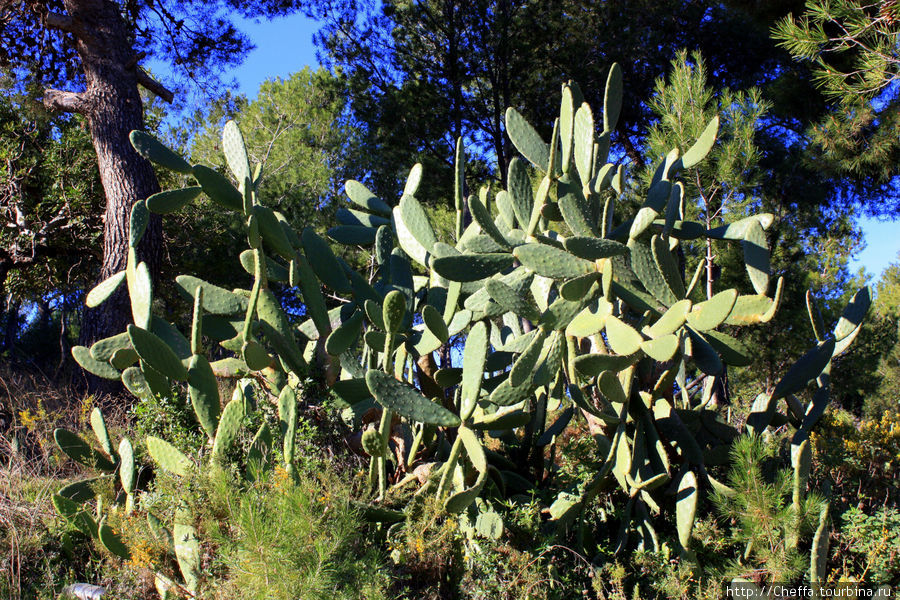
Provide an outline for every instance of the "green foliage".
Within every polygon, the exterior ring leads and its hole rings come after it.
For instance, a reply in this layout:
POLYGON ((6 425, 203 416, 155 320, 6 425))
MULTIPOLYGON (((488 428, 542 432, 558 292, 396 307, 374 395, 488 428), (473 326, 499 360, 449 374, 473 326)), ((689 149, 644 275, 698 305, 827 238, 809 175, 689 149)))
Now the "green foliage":
MULTIPOLYGON (((758 201, 754 194, 760 182, 759 164, 761 151, 755 139, 760 120, 772 105, 764 100, 758 87, 744 92, 736 92, 729 89, 715 90, 710 86, 705 59, 697 53, 689 55, 682 51, 672 63, 667 79, 658 78, 649 107, 660 120, 648 131, 647 148, 651 164, 660 156, 664 156, 673 145, 683 153, 699 138, 714 117, 719 116, 720 122, 716 143, 696 166, 685 161, 685 168, 692 169, 689 176, 684 178, 687 198, 701 198, 697 204, 686 203, 686 217, 706 221, 708 229, 744 216, 758 201)), ((648 180, 653 173, 649 171, 643 177, 648 180)))
MULTIPOLYGON (((898 291, 898 269, 896 264, 891 264, 884 270, 880 279, 874 286, 873 312, 866 321, 854 345, 834 364, 835 392, 843 407, 869 420, 879 420, 882 415, 894 412, 900 401, 900 372, 898 368, 898 302, 900 298, 898 291)), ((865 276, 861 274, 858 279, 862 280, 865 276)))
POLYGON ((195 424, 196 422, 188 403, 183 402, 181 397, 168 395, 164 396, 150 395, 137 400, 132 409, 134 420, 132 432, 136 440, 143 440, 150 436, 158 437, 165 440, 174 445, 183 452, 189 452, 202 443, 202 438, 195 424))
POLYGON ((271 474, 246 489, 236 484, 223 471, 208 483, 212 510, 200 515, 201 524, 211 532, 210 539, 218 548, 217 566, 223 573, 218 592, 230 597, 287 600, 329 598, 377 600, 388 597, 389 577, 378 551, 370 547, 363 535, 360 514, 350 503, 350 489, 326 468, 314 473, 304 473, 296 482, 271 474))
MULTIPOLYGON (((739 523, 751 546, 746 556, 772 562, 769 573, 776 578, 799 573, 795 540, 822 502, 805 491, 810 465, 807 439, 829 400, 831 363, 858 335, 870 302, 866 287, 850 300, 833 331, 780 373, 776 384, 758 395, 745 428, 757 435, 789 422, 794 430, 796 486, 783 473, 760 485, 764 448, 734 441, 740 433, 711 392, 723 381, 725 365, 747 365, 750 349, 722 330, 770 322, 782 301, 783 279, 770 286, 768 229, 772 215, 754 215, 719 229, 708 204, 692 213, 682 180, 712 152, 719 119, 710 116, 682 155, 677 147, 660 160, 644 191, 627 191, 608 159, 609 130, 595 131, 591 112, 583 103, 576 112, 564 102, 550 144, 515 110, 506 112, 510 141, 543 173, 528 203, 523 181, 497 193, 487 188, 457 204, 456 222, 465 227, 439 238, 418 199, 423 167, 413 166, 384 234, 365 238, 370 245, 380 239, 377 263, 360 274, 308 225, 299 232, 262 202, 263 194, 237 124, 226 124, 223 145, 237 188, 219 174, 213 189, 207 179, 215 171, 194 167, 191 173, 207 195, 233 198, 217 210, 239 214, 252 260, 231 260, 252 267, 252 286, 229 291, 189 275, 177 277, 177 286, 195 305, 189 341, 175 326, 150 313, 152 283, 131 252, 125 273, 136 323, 128 326, 127 339, 136 352, 134 371, 154 393, 164 395, 200 356, 231 354, 210 364, 213 375, 237 381, 208 445, 210 406, 225 401, 208 381, 202 402, 192 404, 199 444, 183 452, 164 438, 147 437, 147 450, 173 494, 159 520, 172 530, 180 571, 159 574, 193 593, 208 585, 200 575, 204 503, 190 495, 193 487, 226 471, 241 479, 235 494, 249 493, 245 513, 230 514, 251 529, 262 506, 251 501, 254 485, 273 470, 298 483, 297 412, 310 368, 348 405, 343 411, 361 453, 368 450, 370 461, 364 517, 410 534, 425 505, 435 521, 460 525, 468 552, 480 552, 470 539, 500 539, 504 524, 493 503, 539 487, 557 536, 579 530, 582 551, 602 493, 619 521, 614 550, 662 551, 667 530, 677 531, 678 551, 685 562, 697 562, 690 547, 705 488, 719 489, 735 512, 763 510, 762 523, 739 523), (545 460, 576 415, 587 420, 603 461, 559 487, 548 485, 555 467, 545 460), (740 285, 714 296, 711 280, 704 295, 686 276, 685 258, 708 250, 712 242, 741 250, 740 285), (281 283, 269 279, 269 272, 288 273, 286 293, 300 293, 309 313, 296 328, 276 299, 281 283), (434 353, 454 335, 467 336, 460 369, 445 354, 439 371, 434 353), (727 494, 709 472, 732 450, 734 493, 727 494), (558 153, 560 131, 572 131, 571 149, 558 153), (794 397, 815 382, 816 392, 808 403, 794 397), (621 201, 636 193, 639 209, 621 201), (669 483, 678 489, 677 499, 664 494, 669 483), (328 311, 326 295, 338 304, 328 311), (465 226, 466 206, 474 219, 465 226), (793 489, 792 503, 782 500, 793 489)), ((345 189, 358 208, 340 214, 374 224, 392 205, 353 181, 345 189)), ((617 67, 611 68, 603 124, 612 127, 622 101, 617 67)), ((458 579, 457 563, 442 561, 442 578, 458 579)), ((581 95, 576 85, 567 84, 564 98, 581 95)))
POLYGON ((900 557, 900 512, 896 508, 882 506, 870 516, 853 506, 843 513, 840 540, 841 545, 854 556, 852 562, 843 566, 843 576, 876 583, 895 583, 900 574, 897 558, 900 557))
POLYGON ((808 569, 810 559, 802 555, 791 541, 792 536, 809 535, 815 530, 824 501, 818 494, 808 494, 797 507, 791 503, 793 475, 790 471, 778 468, 779 445, 768 443, 759 436, 750 435, 738 438, 732 446, 732 463, 727 481, 734 494, 715 493, 713 500, 721 514, 736 523, 731 532, 735 540, 745 545, 743 555, 735 561, 726 574, 732 577, 744 576, 748 571, 761 570, 765 581, 791 581, 808 569))
MULTIPOLYGON (((778 107, 755 87, 746 92, 716 91, 709 84, 710 75, 702 56, 683 53, 677 57, 667 80, 659 79, 651 105, 659 120, 650 130, 649 157, 655 159, 667 153, 666 139, 675 140, 681 149, 689 147, 717 112, 722 114, 718 140, 704 161, 684 172, 685 199, 698 198, 697 203, 686 201, 683 210, 717 232, 705 245, 682 243, 679 250, 685 252, 684 267, 686 274, 701 268, 697 287, 707 297, 732 286, 742 292, 761 291, 768 280, 751 263, 768 264, 768 272, 784 276, 783 303, 772 319, 772 327, 741 331, 739 338, 745 347, 755 349, 749 356, 747 368, 728 368, 727 385, 713 391, 713 402, 734 402, 749 407, 759 388, 779 379, 786 368, 808 349, 809 336, 798 336, 792 324, 808 320, 801 298, 807 289, 815 291, 815 300, 829 318, 835 318, 849 298, 841 296, 840 290, 860 288, 866 282, 850 277, 847 266, 858 236, 848 215, 835 215, 822 206, 798 202, 795 207, 785 211, 783 179, 778 172, 779 161, 766 157, 776 151, 764 127, 778 107), (752 220, 744 218, 751 209, 768 214, 761 223, 764 231, 756 231, 757 243, 727 244, 727 240, 747 237, 752 220), (758 242, 764 238, 770 249, 758 242)), ((857 360, 860 344, 835 362, 834 396, 847 404, 875 378, 865 374, 867 359, 857 360)), ((809 197, 822 184, 817 178, 810 188, 795 192, 798 197, 809 197)), ((655 171, 651 167, 641 175, 644 182, 651 181, 655 171)), ((725 329, 723 333, 735 337, 737 331, 725 329)), ((801 181, 795 173, 793 181, 801 181)))
POLYGON ((836 494, 839 492, 846 505, 858 505, 868 512, 881 505, 896 506, 900 500, 897 489, 889 484, 900 460, 900 413, 895 408, 880 413, 872 418, 858 419, 847 411, 834 409, 826 411, 816 432, 811 437, 819 475, 835 482, 836 494))
POLYGON ((209 107, 208 113, 195 115, 193 122, 186 124, 186 133, 191 136, 190 154, 194 162, 210 165, 220 170, 225 167, 221 141, 221 129, 226 118, 235 119, 242 124, 243 140, 250 163, 263 165, 259 184, 265 191, 266 205, 285 214, 299 231, 303 225, 322 226, 331 222, 341 182, 351 175, 344 172, 345 165, 365 165, 364 158, 359 152, 358 134, 345 118, 345 96, 339 80, 323 69, 313 70, 307 67, 285 79, 270 79, 262 83, 255 99, 251 101, 240 97, 209 107))
MULTIPOLYGON (((792 68, 787 57, 769 37, 769 25, 794 7, 782 4, 653 2, 605 4, 580 0, 557 1, 551 7, 520 1, 449 1, 362 3, 345 0, 311 8, 323 26, 316 41, 324 59, 348 78, 354 116, 362 124, 368 148, 379 156, 381 165, 406 165, 421 161, 429 175, 424 184, 430 188, 419 197, 452 205, 453 173, 447 163, 458 137, 466 137, 469 159, 465 173, 470 182, 504 181, 517 149, 508 142, 500 124, 508 107, 515 107, 548 141, 559 106, 559 81, 574 80, 585 86, 574 102, 573 115, 584 100, 596 111, 593 118, 598 130, 615 129, 615 140, 633 163, 643 168, 642 146, 655 117, 644 100, 651 97, 656 79, 666 73, 680 48, 700 50, 713 66, 712 85, 746 91, 755 84, 773 89, 792 83, 794 95, 782 100, 804 119, 822 104, 804 76, 792 68), (604 104, 610 61, 621 60, 625 95, 619 109, 603 116, 596 109, 604 104)), ((399 196, 398 168, 390 167, 375 175, 376 191, 387 197, 399 196)), ((568 128, 561 126, 561 149, 565 152, 568 128)), ((803 125, 778 123, 793 129, 803 125)))
POLYGON ((0 230, 0 295, 10 300, 4 311, 6 330, 12 333, 7 350, 12 350, 22 324, 20 311, 32 303, 40 312, 40 316, 22 336, 20 350, 39 361, 52 360, 58 346, 44 343, 48 336, 59 337, 76 309, 74 296, 92 282, 99 267, 99 258, 91 251, 99 242, 103 225, 98 215, 102 213, 103 192, 89 135, 82 120, 76 117, 52 119, 3 91, 0 97, 0 200, 4 208, 3 226, 0 230))
POLYGON ((815 80, 832 99, 852 102, 848 95, 874 96, 900 75, 900 57, 896 45, 896 37, 900 27, 900 12, 895 5, 844 1, 823 3, 814 1, 807 3, 806 10, 799 18, 791 15, 779 21, 773 29, 773 37, 795 57, 811 61, 815 64, 815 80))
MULTIPOLYGON (((900 27, 900 14, 895 3, 858 2, 843 0, 826 2, 811 0, 799 16, 788 15, 773 25, 772 36, 794 59, 808 64, 815 84, 835 105, 835 109, 812 126, 808 135, 820 150, 823 159, 833 165, 823 165, 886 189, 896 176, 900 147, 895 134, 898 126, 897 106, 900 101, 896 84, 900 75, 900 60, 896 40, 900 27)), ((887 210, 871 207, 873 213, 888 214, 895 206, 887 210)))

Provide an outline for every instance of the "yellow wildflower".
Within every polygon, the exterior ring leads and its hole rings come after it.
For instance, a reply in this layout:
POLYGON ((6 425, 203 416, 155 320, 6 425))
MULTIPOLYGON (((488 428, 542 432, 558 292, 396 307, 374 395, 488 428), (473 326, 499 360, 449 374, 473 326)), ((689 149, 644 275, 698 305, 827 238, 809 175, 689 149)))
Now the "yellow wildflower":
POLYGON ((274 479, 273 483, 274 487, 280 489, 285 486, 289 479, 289 474, 285 468, 281 465, 277 465, 274 470, 274 479))
POLYGON ((79 422, 83 427, 88 423, 90 415, 94 405, 94 395, 88 395, 83 398, 80 405, 79 416, 79 422))
POLYGON ((151 545, 144 540, 139 540, 131 545, 129 562, 136 568, 151 568, 153 564, 153 554, 151 545))
POLYGON ((19 417, 22 424, 29 432, 33 432, 39 420, 37 415, 32 414, 30 410, 27 409, 19 412, 19 417))

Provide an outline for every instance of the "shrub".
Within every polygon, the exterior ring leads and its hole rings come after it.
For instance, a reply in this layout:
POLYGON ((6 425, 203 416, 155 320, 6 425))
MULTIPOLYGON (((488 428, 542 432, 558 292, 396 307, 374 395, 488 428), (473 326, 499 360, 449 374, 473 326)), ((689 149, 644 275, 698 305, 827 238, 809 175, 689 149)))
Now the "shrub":
POLYGON ((840 553, 844 558, 840 573, 841 579, 879 584, 900 584, 900 510, 890 507, 881 507, 869 516, 856 507, 852 507, 841 516, 842 524, 840 535, 840 543, 844 552, 840 553))
POLYGON ((846 411, 837 409, 826 412, 818 432, 811 436, 819 477, 826 478, 834 484, 835 496, 840 502, 841 508, 858 505, 869 513, 883 504, 896 508, 900 505, 900 492, 896 485, 896 473, 900 465, 900 414, 896 411, 884 411, 877 419, 858 419, 846 411))

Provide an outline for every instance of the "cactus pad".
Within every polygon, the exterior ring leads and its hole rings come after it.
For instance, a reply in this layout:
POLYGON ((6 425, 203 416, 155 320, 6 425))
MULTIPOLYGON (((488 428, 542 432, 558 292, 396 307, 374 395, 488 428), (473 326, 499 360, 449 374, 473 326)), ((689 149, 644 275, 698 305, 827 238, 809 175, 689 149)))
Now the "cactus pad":
POLYGON ((505 248, 509 247, 509 244, 494 222, 492 218, 489 210, 478 197, 472 196, 469 199, 469 208, 474 221, 478 224, 482 231, 494 241, 498 245, 505 248))
POLYGON ((564 242, 565 249, 577 257, 588 260, 594 260, 616 256, 623 255, 628 252, 627 246, 615 241, 601 238, 589 237, 572 237, 566 239, 564 242))
POLYGON ((133 325, 128 325, 128 334, 132 345, 142 360, 161 373, 177 381, 185 381, 187 377, 187 370, 178 357, 168 345, 151 332, 133 325))
POLYGON ((391 212, 391 207, 378 198, 360 182, 353 180, 348 180, 345 184, 345 191, 350 200, 356 204, 370 211, 381 214, 385 216, 390 216, 391 212))
POLYGON ((525 165, 518 157, 514 157, 509 163, 508 172, 508 179, 507 186, 513 210, 520 227, 524 228, 528 226, 533 209, 534 201, 533 193, 530 180, 525 165))
POLYGON ((679 346, 679 337, 673 334, 669 334, 650 340, 646 340, 641 343, 640 348, 650 357, 659 362, 665 362, 671 359, 675 354, 679 346))
POLYGON ((777 400, 789 394, 793 394, 803 389, 812 380, 818 377, 831 361, 835 346, 834 337, 830 337, 812 348, 793 364, 776 386, 772 393, 772 399, 777 400))
POLYGON ((148 436, 146 439, 146 444, 149 456, 163 469, 178 476, 185 476, 189 474, 194 467, 194 463, 182 452, 166 441, 154 436, 148 436))
POLYGON ((214 457, 222 457, 232 445, 236 439, 243 422, 246 410, 245 403, 240 399, 232 399, 225 407, 221 414, 216 431, 214 440, 212 453, 214 457))
POLYGON ((115 555, 126 560, 131 558, 130 552, 122 540, 119 534, 114 531, 109 525, 105 523, 105 517, 98 523, 98 539, 100 543, 106 550, 115 555))
POLYGON ((618 372, 637 362, 640 357, 638 353, 630 355, 592 354, 582 355, 575 358, 575 366, 578 371, 584 375, 591 377, 597 376, 603 371, 611 371, 618 372))
POLYGON ((76 462, 90 468, 111 472, 115 471, 115 464, 92 447, 80 437, 74 433, 62 428, 58 428, 54 430, 54 439, 57 445, 63 453, 76 462))
MULTIPOLYGON (((717 327, 728 318, 735 306, 738 296, 737 290, 731 289, 717 293, 709 299, 693 306, 691 312, 687 314, 687 322, 695 329, 699 331, 711 330, 717 327)), ((769 308, 767 303, 764 308, 769 308)))
POLYGON ((511 107, 506 110, 506 131, 513 144, 519 152, 535 166, 543 172, 547 172, 550 155, 549 146, 542 140, 537 132, 518 111, 511 107))
POLYGON ((126 493, 131 494, 134 492, 136 481, 136 469, 132 444, 128 438, 123 438, 120 442, 118 449, 118 453, 120 460, 119 474, 123 489, 126 493))
POLYGON ((349 282, 340 264, 328 244, 312 229, 308 227, 302 232, 301 238, 310 266, 320 281, 328 287, 340 293, 349 293, 351 289, 349 282))
POLYGON ((237 124, 234 120, 229 120, 224 124, 222 135, 222 146, 229 169, 237 180, 242 182, 251 176, 250 167, 243 136, 237 124))
POLYGON ((694 166, 704 159, 715 143, 719 126, 719 116, 715 115, 710 121, 695 143, 686 151, 682 157, 682 165, 686 170, 694 166))
POLYGON ((673 333, 683 326, 685 322, 692 305, 691 300, 685 299, 674 304, 651 326, 646 328, 644 331, 649 337, 655 338, 667 335, 673 333))
POLYGON ((344 225, 330 228, 326 232, 329 238, 344 245, 353 246, 359 245, 366 246, 372 245, 376 239, 377 229, 363 226, 348 226, 344 225))
MULTIPOLYGON (((352 316, 335 329, 329 335, 326 340, 325 347, 327 353, 334 356, 340 355, 352 347, 360 337, 364 313, 360 310, 356 310, 352 316)), ((405 309, 405 300, 401 300, 402 301, 405 309)))
POLYGON ((382 319, 386 331, 390 333, 396 333, 400 331, 406 312, 406 299, 403 293, 397 290, 394 290, 386 295, 383 305, 382 319))
POLYGON ((369 371, 366 375, 366 382, 371 393, 381 405, 411 420, 446 427, 454 427, 460 424, 460 418, 438 404, 428 399, 415 389, 397 380, 391 375, 378 371, 369 371))
POLYGON ((145 158, 159 165, 171 170, 186 174, 193 172, 191 167, 183 158, 163 144, 153 136, 143 131, 134 130, 130 132, 129 137, 131 144, 138 153, 145 158))
POLYGON ((90 353, 91 357, 98 361, 105 362, 109 361, 117 350, 130 347, 130 341, 126 332, 124 332, 113 336, 99 340, 92 345, 90 349, 90 353))
POLYGON ((75 501, 58 494, 54 494, 51 499, 55 509, 60 516, 85 535, 89 537, 97 537, 98 533, 98 526, 94 518, 75 501))
POLYGON ((124 279, 126 274, 123 270, 102 281, 88 292, 85 301, 87 307, 92 308, 100 305, 116 291, 124 279))
POLYGON ((207 312, 218 315, 229 315, 246 311, 248 300, 223 288, 210 284, 195 277, 186 275, 181 275, 176 278, 176 283, 186 297, 193 300, 196 288, 203 286, 203 299, 202 308, 207 312))
POLYGON ((682 477, 679 483, 676 499, 676 522, 679 541, 683 549, 687 550, 689 547, 691 535, 696 515, 699 493, 696 476, 693 471, 686 471, 682 477))
POLYGON ((187 515, 177 515, 172 533, 173 537, 175 554, 187 590, 193 594, 197 592, 201 576, 200 553, 200 545, 196 530, 188 521, 187 515))
POLYGON ((753 359, 753 355, 749 348, 742 342, 736 338, 720 332, 711 330, 703 333, 706 340, 719 354, 723 362, 729 365, 736 366, 747 366, 751 364, 753 359))
POLYGON ((369 428, 363 434, 361 440, 362 447, 370 456, 377 457, 383 456, 384 452, 383 439, 376 428, 369 428))
POLYGON ((274 252, 287 260, 291 260, 294 257, 295 251, 284 231, 281 224, 271 209, 261 205, 255 205, 252 210, 258 224, 260 234, 268 247, 274 252))
POLYGON ((278 398, 278 410, 280 429, 281 434, 283 438, 283 452, 286 463, 291 464, 294 459, 295 435, 297 424, 297 402, 295 392, 288 386, 284 386, 281 391, 278 398))
POLYGON ((546 244, 530 243, 515 248, 513 254, 524 266, 542 276, 554 279, 568 279, 596 271, 596 267, 593 263, 577 257, 564 250, 546 244))
POLYGON ((89 348, 82 346, 73 346, 71 352, 73 357, 79 365, 87 371, 99 377, 107 379, 116 380, 120 378, 120 372, 107 362, 98 361, 92 357, 89 348))
POLYGON ((91 427, 103 451, 115 461, 116 454, 111 441, 103 415, 99 408, 95 406, 90 415, 90 421, 91 427))
POLYGON ((606 331, 609 343, 615 353, 621 355, 629 355, 633 354, 639 350, 643 341, 641 334, 615 316, 609 315, 606 321, 606 331))
POLYGON ((484 375, 488 346, 488 334, 487 327, 484 321, 480 321, 474 325, 470 331, 463 349, 463 362, 462 385, 461 418, 466 419, 471 415, 479 396, 484 375))
POLYGON ((512 266, 515 261, 515 257, 505 253, 490 253, 486 254, 445 256, 433 259, 432 268, 440 275, 451 281, 468 282, 478 281, 502 271, 512 266))
POLYGON ((765 294, 768 288, 770 267, 769 260, 769 251, 765 233, 757 220, 747 230, 741 243, 743 250, 746 269, 755 291, 760 294, 765 294))
POLYGON ((150 212, 158 214, 167 214, 176 212, 184 207, 198 197, 202 191, 201 186, 191 186, 186 188, 164 191, 151 195, 146 201, 146 205, 150 212))
POLYGON ((215 170, 203 165, 194 165, 192 168, 192 173, 196 181, 199 183, 202 190, 213 202, 229 210, 243 211, 243 197, 240 191, 236 189, 226 177, 215 170))
POLYGON ((198 421, 210 439, 214 437, 218 423, 218 419, 220 411, 220 400, 217 381, 208 360, 203 355, 193 355, 188 368, 188 390, 194 412, 198 421))

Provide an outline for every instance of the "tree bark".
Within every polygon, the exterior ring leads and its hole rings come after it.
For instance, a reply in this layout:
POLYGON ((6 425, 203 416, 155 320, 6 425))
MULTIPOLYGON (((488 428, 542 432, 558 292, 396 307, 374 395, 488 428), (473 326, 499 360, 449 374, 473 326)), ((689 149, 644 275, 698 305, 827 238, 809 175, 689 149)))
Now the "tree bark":
POLYGON ((7 303, 7 318, 3 343, 3 350, 8 353, 14 352, 16 342, 18 338, 19 324, 19 313, 21 306, 20 301, 14 297, 10 297, 7 303))
MULTIPOLYGON (((122 18, 117 4, 108 0, 63 0, 68 15, 48 18, 47 25, 62 28, 74 36, 86 81, 86 91, 77 93, 48 90, 43 101, 49 108, 79 112, 86 117, 98 162, 100 175, 106 198, 103 235, 103 260, 98 282, 124 269, 129 247, 129 223, 132 206, 159 191, 159 185, 150 163, 134 151, 129 142, 129 131, 144 128, 142 103, 138 89, 141 72, 137 65, 128 26, 122 18)), ((130 316, 127 295, 121 288, 113 297, 96 309, 85 309, 80 338, 85 345, 120 332, 125 328, 130 316)), ((138 257, 147 263, 152 275, 158 275, 162 255, 161 226, 159 216, 153 216, 138 250, 138 257)))

